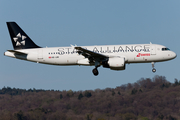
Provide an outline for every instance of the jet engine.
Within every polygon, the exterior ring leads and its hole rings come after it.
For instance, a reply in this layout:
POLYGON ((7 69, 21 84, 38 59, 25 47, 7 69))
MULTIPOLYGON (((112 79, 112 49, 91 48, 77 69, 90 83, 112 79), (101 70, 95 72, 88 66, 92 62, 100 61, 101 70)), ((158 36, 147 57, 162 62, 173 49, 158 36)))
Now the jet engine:
POLYGON ((108 61, 104 62, 103 63, 103 67, 112 69, 113 70, 125 70, 125 58, 119 58, 115 57, 117 58, 109 58, 108 61))

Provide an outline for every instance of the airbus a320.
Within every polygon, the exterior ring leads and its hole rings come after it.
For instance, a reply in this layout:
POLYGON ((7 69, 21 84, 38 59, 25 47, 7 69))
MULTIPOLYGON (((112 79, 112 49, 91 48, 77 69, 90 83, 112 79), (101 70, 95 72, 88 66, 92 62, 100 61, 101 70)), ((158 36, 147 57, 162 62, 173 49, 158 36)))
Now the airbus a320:
POLYGON ((98 67, 102 66, 105 68, 109 68, 112 70, 125 70, 125 68, 126 64, 135 63, 151 63, 152 65, 152 72, 156 72, 156 69, 154 67, 154 63, 157 62, 167 61, 176 58, 176 53, 172 51, 168 48, 162 45, 155 44, 149 43, 151 44, 141 44, 119 45, 109 45, 87 46, 74 46, 72 45, 68 47, 56 47, 46 48, 48 47, 43 48, 35 44, 25 32, 14 22, 7 22, 7 25, 11 39, 12 45, 13 43, 14 50, 8 50, 3 54, 6 56, 29 61, 46 64, 55 65, 76 65, 95 66, 95 67, 92 71, 95 76, 99 75, 98 68, 98 67))

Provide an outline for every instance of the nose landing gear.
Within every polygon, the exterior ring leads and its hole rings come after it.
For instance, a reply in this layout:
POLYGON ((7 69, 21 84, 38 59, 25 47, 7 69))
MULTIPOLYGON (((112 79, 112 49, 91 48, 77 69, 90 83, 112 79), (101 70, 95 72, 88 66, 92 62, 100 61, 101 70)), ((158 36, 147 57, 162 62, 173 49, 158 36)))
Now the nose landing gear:
POLYGON ((154 69, 154 64, 156 63, 152 62, 151 62, 153 70, 152 68, 152 72, 155 73, 156 71, 155 67, 154 69))

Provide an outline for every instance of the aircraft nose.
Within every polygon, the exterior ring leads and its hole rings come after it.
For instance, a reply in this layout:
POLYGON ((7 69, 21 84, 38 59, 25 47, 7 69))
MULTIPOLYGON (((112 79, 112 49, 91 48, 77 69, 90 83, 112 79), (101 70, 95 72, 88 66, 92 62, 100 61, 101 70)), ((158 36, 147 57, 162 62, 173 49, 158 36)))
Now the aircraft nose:
POLYGON ((171 55, 173 59, 177 57, 176 53, 174 52, 173 51, 171 55))

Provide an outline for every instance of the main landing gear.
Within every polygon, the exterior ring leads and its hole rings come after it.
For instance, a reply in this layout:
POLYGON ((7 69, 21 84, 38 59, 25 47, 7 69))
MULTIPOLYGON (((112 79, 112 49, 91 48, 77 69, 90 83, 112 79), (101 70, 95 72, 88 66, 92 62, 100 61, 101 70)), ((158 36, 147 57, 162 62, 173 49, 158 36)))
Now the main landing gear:
POLYGON ((99 73, 97 67, 92 70, 92 71, 95 76, 97 76, 99 73))
POLYGON ((151 62, 153 70, 152 68, 152 72, 155 73, 156 71, 155 67, 154 69, 154 64, 156 63, 152 62, 151 62))
POLYGON ((99 73, 97 68, 100 67, 100 63, 97 61, 95 61, 95 67, 92 71, 95 76, 97 76, 99 73))

